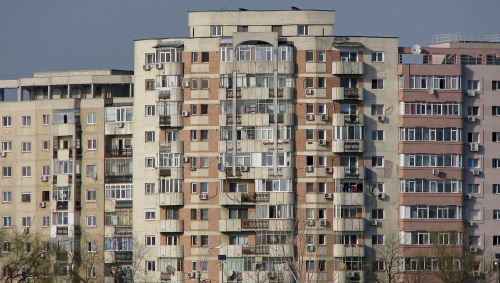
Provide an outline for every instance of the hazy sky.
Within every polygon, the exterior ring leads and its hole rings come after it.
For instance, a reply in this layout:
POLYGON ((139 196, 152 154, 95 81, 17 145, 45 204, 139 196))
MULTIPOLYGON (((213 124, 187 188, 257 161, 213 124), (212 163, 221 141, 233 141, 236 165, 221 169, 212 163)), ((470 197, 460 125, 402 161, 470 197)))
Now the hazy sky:
POLYGON ((131 69, 133 58, 133 40, 139 38, 188 36, 187 10, 218 10, 224 7, 231 9, 243 8, 252 9, 288 9, 292 6, 319 9, 334 9, 337 13, 334 35, 367 35, 400 36, 400 45, 407 46, 416 43, 423 45, 429 44, 433 34, 454 32, 475 33, 500 33, 500 0, 315 0, 300 1, 284 0, 90 0, 0 0, 0 79, 10 79, 22 76, 30 76, 34 71, 107 68, 131 69))

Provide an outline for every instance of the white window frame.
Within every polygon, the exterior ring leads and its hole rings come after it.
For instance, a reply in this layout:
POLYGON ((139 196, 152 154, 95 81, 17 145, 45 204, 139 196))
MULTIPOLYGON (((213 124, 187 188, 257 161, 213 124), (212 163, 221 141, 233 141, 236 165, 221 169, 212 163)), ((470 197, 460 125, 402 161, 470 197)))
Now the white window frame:
POLYGON ((97 124, 97 113, 94 112, 90 112, 86 114, 86 120, 88 125, 92 125, 97 124))
POLYGON ((86 226, 89 227, 96 227, 97 225, 97 217, 94 215, 90 215, 86 216, 86 226))
POLYGON ((91 150, 93 151, 97 150, 97 139, 87 139, 87 150, 91 150))
POLYGON ((218 37, 222 36, 223 30, 223 29, 222 25, 213 25, 211 26, 210 27, 210 33, 212 37, 218 37))
POLYGON ((30 165, 24 165, 26 166, 22 166, 21 171, 21 176, 26 178, 31 177, 32 177, 32 172, 31 168, 32 169, 30 165))
POLYGON ((385 58, 384 53, 383 51, 376 51, 372 52, 372 56, 371 56, 373 64, 374 63, 383 63, 385 58))

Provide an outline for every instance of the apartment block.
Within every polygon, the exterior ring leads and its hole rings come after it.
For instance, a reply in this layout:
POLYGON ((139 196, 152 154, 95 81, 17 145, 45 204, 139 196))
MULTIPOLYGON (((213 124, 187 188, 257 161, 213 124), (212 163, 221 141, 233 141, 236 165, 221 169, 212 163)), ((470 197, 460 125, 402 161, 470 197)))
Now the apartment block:
MULTIPOLYGON (((54 267, 61 279, 76 267, 94 282, 276 282, 387 282, 387 275, 395 276, 395 282, 442 282, 438 275, 444 254, 456 255, 448 264, 450 271, 462 270, 467 280, 494 279, 500 258, 500 210, 497 206, 500 184, 495 174, 500 164, 499 150, 500 132, 494 125, 500 113, 500 99, 494 97, 500 89, 500 42, 445 42, 428 46, 398 47, 398 37, 339 36, 334 33, 335 10, 301 10, 294 7, 290 10, 229 10, 188 12, 189 37, 141 39, 134 41, 134 64, 133 71, 106 70, 34 73, 34 77, 0 81, 1 150, 0 213, 3 232, 34 234, 69 251, 70 256, 58 258, 54 267), (97 262, 83 271, 81 265, 91 256, 97 262), (77 254, 80 262, 70 259, 77 254)), ((3 276, 7 272, 0 256, 3 276)))

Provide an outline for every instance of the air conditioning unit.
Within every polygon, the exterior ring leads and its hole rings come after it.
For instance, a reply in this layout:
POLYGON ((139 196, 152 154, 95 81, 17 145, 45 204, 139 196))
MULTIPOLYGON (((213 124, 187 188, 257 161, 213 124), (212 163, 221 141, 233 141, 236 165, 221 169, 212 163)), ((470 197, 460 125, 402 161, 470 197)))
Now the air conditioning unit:
POLYGON ((307 252, 315 252, 315 246, 312 244, 308 244, 306 247, 307 252))
POLYGON ((314 167, 312 166, 307 166, 306 165, 305 170, 307 173, 311 173, 314 172, 314 167))
POLYGON ((2 150, 1 155, 2 157, 6 157, 7 156, 7 152, 3 151, 2 150))
POLYGON ((471 194, 465 194, 464 197, 465 200, 471 200, 473 197, 473 195, 471 194))
POLYGON ((325 167, 325 173, 333 173, 333 167, 325 167))
POLYGON ((193 272, 190 272, 187 274, 189 278, 195 278, 196 276, 196 272, 192 271, 193 272))
POLYGON ((187 111, 182 111, 181 114, 183 117, 189 117, 189 114, 191 114, 187 111))
POLYGON ((42 175, 41 178, 42 183, 43 182, 47 182, 49 180, 49 176, 45 175, 42 175))
POLYGON ((315 220, 313 219, 307 219, 306 222, 306 226, 315 226, 315 220))
POLYGON ((267 277, 270 278, 275 278, 276 277, 276 273, 273 271, 268 271, 267 273, 267 277))
POLYGON ((479 271, 473 271, 472 274, 473 277, 480 277, 481 276, 481 272, 479 271))
POLYGON ((45 208, 46 206, 46 202, 40 202, 39 205, 40 208, 45 208))
POLYGON ((319 139, 318 142, 319 145, 324 146, 327 144, 327 140, 325 139, 319 139))
POLYGON ((305 91, 306 95, 313 95, 314 94, 314 90, 312 89, 306 89, 305 91))
POLYGON ((371 220, 370 225, 373 226, 378 226, 378 220, 371 220))
POLYGON ((200 200, 208 200, 208 194, 200 194, 199 197, 200 200))
POLYGON ((309 121, 314 121, 315 119, 315 115, 313 114, 307 114, 306 116, 306 120, 309 121))
POLYGON ((468 115, 470 116, 467 116, 467 121, 471 123, 476 121, 476 117, 472 115, 468 115))
POLYGON ((467 90, 467 96, 471 97, 475 97, 476 95, 476 90, 467 90))
POLYGON ((466 221, 465 225, 466 223, 466 226, 472 227, 476 224, 472 221, 466 221))
POLYGON ((23 228, 22 232, 23 230, 23 234, 29 234, 30 230, 29 228, 23 228))
POLYGON ((195 167, 190 167, 190 171, 195 171, 198 169, 195 167))
POLYGON ((386 198, 386 194, 384 193, 379 193, 378 196, 379 199, 384 200, 386 198))
POLYGON ((320 120, 323 121, 328 121, 328 115, 320 115, 320 120))
POLYGON ((183 158, 183 162, 186 163, 188 163, 190 161, 190 157, 188 156, 184 156, 183 158))
POLYGON ((386 121, 385 120, 385 116, 383 115, 378 115, 377 117, 377 121, 382 122, 386 121))
POLYGON ((151 65, 147 64, 143 65, 143 70, 146 71, 150 71, 151 69, 151 65))
POLYGON ((473 152, 478 152, 479 150, 479 143, 471 143, 470 146, 470 151, 473 152))
POLYGON ((327 226, 327 222, 328 223, 326 219, 320 219, 319 221, 319 225, 322 226, 327 226))
POLYGON ((473 253, 477 253, 478 252, 478 248, 475 246, 470 246, 469 249, 469 251, 473 253))
POLYGON ((249 166, 241 166, 240 168, 241 172, 248 172, 249 170, 249 166))
POLYGON ((325 193, 324 196, 325 199, 333 199, 333 194, 331 193, 325 193))
POLYGON ((115 123, 115 127, 119 128, 123 128, 124 126, 124 122, 118 121, 115 123))
POLYGON ((268 145, 269 143, 269 141, 268 140, 264 140, 263 143, 263 145, 268 145))
POLYGON ((441 172, 440 173, 440 169, 435 168, 433 169, 432 170, 432 174, 435 176, 439 176, 441 172))
POLYGON ((433 88, 429 88, 428 90, 428 94, 432 95, 435 94, 435 89, 433 88))
POLYGON ((474 170, 472 170, 472 175, 475 176, 479 176, 481 172, 480 170, 476 169, 474 170))
POLYGON ((163 69, 163 64, 162 63, 158 63, 157 62, 156 67, 158 70, 163 69))
POLYGON ((190 81, 189 80, 185 80, 183 84, 184 88, 189 88, 190 86, 190 81))
POLYGON ((346 277, 351 278, 352 278, 356 277, 356 273, 351 271, 350 271, 346 273, 346 277))

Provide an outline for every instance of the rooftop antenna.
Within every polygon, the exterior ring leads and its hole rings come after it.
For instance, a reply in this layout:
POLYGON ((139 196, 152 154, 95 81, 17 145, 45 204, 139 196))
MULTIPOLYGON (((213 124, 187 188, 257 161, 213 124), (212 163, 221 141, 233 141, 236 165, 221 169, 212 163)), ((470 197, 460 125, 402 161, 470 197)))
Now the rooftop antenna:
POLYGON ((414 44, 411 48, 411 53, 416 55, 417 54, 421 54, 421 46, 418 44, 414 44))
POLYGON ((291 9, 295 11, 301 10, 301 9, 295 6, 292 6, 291 9))

